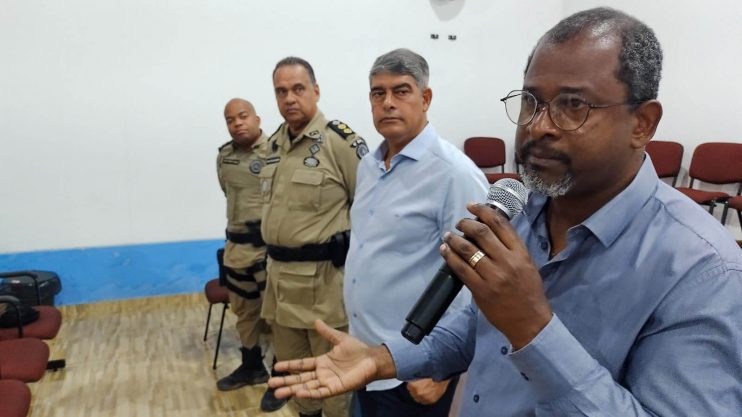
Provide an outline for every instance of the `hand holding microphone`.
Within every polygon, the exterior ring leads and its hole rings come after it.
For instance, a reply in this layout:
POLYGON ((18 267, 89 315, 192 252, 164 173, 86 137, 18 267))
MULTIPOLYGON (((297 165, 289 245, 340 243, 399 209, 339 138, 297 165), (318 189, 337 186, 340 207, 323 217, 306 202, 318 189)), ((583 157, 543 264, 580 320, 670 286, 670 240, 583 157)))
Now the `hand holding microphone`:
MULTIPOLYGON (((463 282, 454 274, 449 266, 444 263, 408 315, 402 331, 403 336, 417 345, 425 335, 429 334, 458 293, 462 289, 463 282)), ((527 191, 524 185, 516 180, 507 178, 498 181, 490 187, 486 205, 492 208, 492 214, 496 216, 495 211, 509 220, 522 211, 527 197, 527 191)), ((474 250, 466 259, 473 261, 476 257, 484 257, 484 251, 480 254, 474 250)), ((478 224, 477 220, 469 220, 478 224)))

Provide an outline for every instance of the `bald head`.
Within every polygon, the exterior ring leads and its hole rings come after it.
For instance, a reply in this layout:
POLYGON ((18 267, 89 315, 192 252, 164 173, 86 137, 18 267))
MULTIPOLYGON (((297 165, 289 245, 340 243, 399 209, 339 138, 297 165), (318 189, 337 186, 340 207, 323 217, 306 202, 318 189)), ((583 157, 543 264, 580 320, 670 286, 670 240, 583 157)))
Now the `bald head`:
POLYGON ((234 143, 237 147, 248 148, 254 144, 261 135, 260 123, 260 119, 257 115, 254 107, 249 101, 239 98, 232 98, 226 105, 224 111, 224 115, 227 126, 234 143))

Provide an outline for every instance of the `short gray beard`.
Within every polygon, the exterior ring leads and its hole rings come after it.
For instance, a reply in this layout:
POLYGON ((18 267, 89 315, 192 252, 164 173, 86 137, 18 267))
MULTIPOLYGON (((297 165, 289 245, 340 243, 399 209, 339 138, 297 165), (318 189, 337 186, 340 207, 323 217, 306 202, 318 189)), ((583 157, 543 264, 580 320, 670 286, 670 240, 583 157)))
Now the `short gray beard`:
POLYGON ((564 196, 571 190, 574 185, 574 179, 571 173, 567 173, 554 182, 550 183, 545 182, 543 178, 539 176, 538 172, 532 168, 526 165, 522 174, 521 177, 525 186, 530 190, 544 195, 553 198, 564 196))

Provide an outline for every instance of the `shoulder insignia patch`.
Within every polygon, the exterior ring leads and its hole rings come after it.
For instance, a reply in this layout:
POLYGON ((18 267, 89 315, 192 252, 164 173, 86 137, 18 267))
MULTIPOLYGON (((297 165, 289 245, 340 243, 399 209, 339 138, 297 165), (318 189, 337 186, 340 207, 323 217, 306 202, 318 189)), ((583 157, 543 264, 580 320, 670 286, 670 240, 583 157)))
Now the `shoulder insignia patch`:
POLYGON ((355 149, 356 150, 356 154, 359 159, 362 159, 369 151, 368 147, 365 141, 362 137, 358 136, 351 144, 351 147, 355 149))
POLYGON ((354 133, 352 129, 344 123, 338 120, 333 120, 326 125, 339 135, 345 140, 352 134, 354 133))
POLYGON ((220 152, 223 148, 227 147, 227 146, 232 144, 232 141, 229 141, 225 143, 218 148, 218 149, 220 152))

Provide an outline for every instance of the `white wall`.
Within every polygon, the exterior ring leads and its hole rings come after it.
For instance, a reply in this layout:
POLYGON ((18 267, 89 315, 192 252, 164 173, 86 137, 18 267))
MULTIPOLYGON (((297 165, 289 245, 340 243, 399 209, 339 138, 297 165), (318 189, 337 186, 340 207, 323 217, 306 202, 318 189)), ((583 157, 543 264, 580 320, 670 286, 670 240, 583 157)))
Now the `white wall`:
MULTIPOLYGON (((367 97, 367 72, 375 56, 397 47, 409 47, 429 58, 434 99, 430 117, 440 133, 459 146, 467 136, 492 135, 511 140, 514 131, 497 99, 520 85, 525 59, 539 36, 560 18, 575 10, 596 5, 592 1, 440 0, 308 1, 293 0, 251 1, 143 0, 4 0, 0 9, 0 129, 0 252, 213 238, 219 237, 224 226, 223 201, 214 172, 215 149, 228 138, 221 111, 226 100, 237 95, 252 100, 263 118, 264 129, 271 134, 280 121, 272 93, 270 74, 276 61, 287 55, 300 55, 314 64, 322 94, 320 106, 329 118, 341 118, 375 145, 381 140, 373 129, 367 97), (430 33, 439 33, 439 40, 430 40, 430 33)), ((688 156, 697 143, 710 140, 737 140, 741 122, 733 100, 740 95, 740 7, 736 0, 718 1, 700 11, 695 3, 622 1, 619 6, 654 26, 668 57, 661 93, 666 112, 658 137, 683 141, 688 156)))
MULTIPOLYGON (((563 0, 563 15, 567 16, 577 11, 600 6, 616 7, 642 20, 653 29, 663 48, 664 55, 663 74, 659 94, 665 112, 654 139, 678 141, 684 145, 684 155, 682 184, 688 185, 687 171, 693 151, 697 145, 706 142, 733 142, 742 143, 742 114, 736 101, 742 96, 742 1, 736 0, 681 1, 675 0, 627 0, 615 1, 583 0, 563 0)), ((737 239, 742 239, 736 213, 731 212, 727 220, 727 226, 737 239)), ((731 194, 737 193, 737 187, 701 184, 703 188, 720 189, 731 194)), ((720 218, 722 208, 716 208, 715 217, 720 218)))
POLYGON ((375 144, 380 143, 369 117, 367 72, 375 56, 402 45, 416 50, 430 59, 435 97, 431 116, 440 131, 458 143, 473 134, 505 134, 511 130, 496 99, 518 83, 526 52, 544 28, 559 16, 558 8, 538 13, 527 26, 520 24, 529 7, 516 1, 469 0, 453 6, 447 2, 382 0, 358 2, 323 1, 224 1, 68 0, 4 0, 0 17, 0 92, 2 153, 0 160, 0 252, 219 237, 224 225, 223 202, 214 173, 216 147, 229 139, 223 122, 222 107, 230 97, 240 96, 253 100, 270 134, 281 120, 272 95, 271 72, 276 61, 289 54, 301 55, 314 64, 322 94, 321 107, 328 117, 342 119, 375 144), (445 38, 454 32, 459 38, 454 43, 445 38), (430 40, 429 33, 440 33, 439 41, 430 40))

